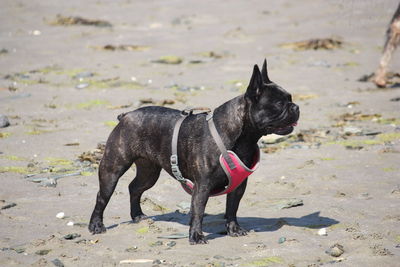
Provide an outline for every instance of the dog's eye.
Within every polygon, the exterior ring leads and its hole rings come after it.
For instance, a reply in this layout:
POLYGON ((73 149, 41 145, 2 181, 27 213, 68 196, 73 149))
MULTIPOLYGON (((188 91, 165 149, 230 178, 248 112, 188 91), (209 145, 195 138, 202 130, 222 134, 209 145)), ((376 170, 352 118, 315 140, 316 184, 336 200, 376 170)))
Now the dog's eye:
POLYGON ((285 104, 284 103, 283 101, 277 101, 276 103, 275 101, 275 105, 279 108, 283 108, 281 107, 285 104))

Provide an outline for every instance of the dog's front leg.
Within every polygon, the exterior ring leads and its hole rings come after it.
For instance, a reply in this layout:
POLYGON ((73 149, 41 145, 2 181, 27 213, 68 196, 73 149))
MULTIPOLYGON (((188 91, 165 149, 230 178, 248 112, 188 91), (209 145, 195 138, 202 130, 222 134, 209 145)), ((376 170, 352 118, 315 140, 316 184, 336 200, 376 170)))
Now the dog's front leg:
POLYGON ((245 191, 247 183, 247 180, 248 179, 244 180, 242 184, 232 192, 227 195, 226 210, 225 219, 226 217, 226 222, 227 234, 234 237, 247 235, 247 230, 244 229, 238 224, 237 219, 237 212, 239 205, 241 199, 245 191))
POLYGON ((208 243, 202 231, 202 224, 206 205, 209 197, 210 192, 209 185, 196 185, 192 196, 191 207, 191 215, 189 235, 189 241, 191 245, 198 244, 206 244, 208 243))

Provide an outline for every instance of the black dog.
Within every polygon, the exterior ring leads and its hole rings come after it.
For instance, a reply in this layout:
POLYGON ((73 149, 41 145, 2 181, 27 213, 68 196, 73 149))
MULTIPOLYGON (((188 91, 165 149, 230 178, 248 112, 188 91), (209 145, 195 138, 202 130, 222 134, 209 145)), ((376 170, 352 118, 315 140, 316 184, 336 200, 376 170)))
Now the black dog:
MULTIPOLYGON (((115 188, 119 178, 135 163, 137 172, 135 178, 129 185, 132 221, 138 222, 146 217, 141 209, 140 200, 143 192, 151 188, 156 182, 162 168, 172 175, 170 162, 171 150, 171 142, 175 122, 182 116, 180 111, 163 107, 152 106, 141 108, 119 116, 120 121, 110 135, 99 168, 100 189, 97 195, 97 201, 90 220, 89 229, 93 234, 101 233, 106 231, 103 222, 103 212, 115 188)), ((299 107, 292 102, 291 95, 278 85, 270 81, 267 74, 266 60, 261 71, 255 64, 249 85, 245 94, 237 97, 216 108, 213 115, 214 122, 226 148, 235 152, 247 167, 252 163, 253 157, 258 151, 257 142, 261 136, 273 133, 283 135, 291 133, 299 117, 299 107)), ((211 192, 216 188, 227 186, 228 180, 218 160, 221 153, 213 139, 206 121, 206 114, 189 115, 184 121, 179 134, 178 154, 181 173, 194 183, 194 190, 192 195, 189 240, 191 244, 207 243, 202 231, 202 223, 205 207, 211 192)), ((226 208, 226 221, 227 233, 231 236, 240 236, 248 234, 238 223, 236 215, 240 201, 245 191, 246 185, 246 179, 237 189, 227 195, 226 208)))

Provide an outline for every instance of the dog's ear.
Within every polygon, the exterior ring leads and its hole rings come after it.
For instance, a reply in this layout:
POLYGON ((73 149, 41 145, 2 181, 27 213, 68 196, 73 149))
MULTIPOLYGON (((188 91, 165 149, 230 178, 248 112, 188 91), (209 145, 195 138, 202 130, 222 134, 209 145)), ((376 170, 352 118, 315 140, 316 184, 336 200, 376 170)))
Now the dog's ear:
POLYGON ((270 83, 271 81, 269 79, 267 69, 267 61, 265 58, 263 65, 261 73, 262 79, 264 83, 270 83))
POLYGON ((254 67, 251 79, 248 87, 245 94, 245 97, 249 98, 250 100, 257 101, 261 93, 263 83, 261 73, 258 66, 256 65, 254 65, 254 67))

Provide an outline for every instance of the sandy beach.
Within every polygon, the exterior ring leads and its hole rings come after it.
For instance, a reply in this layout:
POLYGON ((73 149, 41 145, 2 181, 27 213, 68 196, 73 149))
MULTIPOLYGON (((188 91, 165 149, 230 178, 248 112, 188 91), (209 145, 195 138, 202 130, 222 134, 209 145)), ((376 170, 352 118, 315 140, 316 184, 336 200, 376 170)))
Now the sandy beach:
POLYGON ((0 266, 191 266, 218 267, 241 266, 400 266, 400 50, 395 53, 389 69, 393 74, 388 88, 379 89, 373 83, 360 81, 376 70, 382 51, 386 29, 398 2, 394 0, 340 1, 305 0, 301 1, 177 1, 90 0, 86 1, 2 0, 0 6, 0 114, 7 117, 10 125, 0 129, 0 266), (254 64, 261 65, 265 57, 268 61, 269 77, 292 94, 301 111, 301 116, 295 131, 289 136, 267 136, 260 139, 261 155, 260 167, 250 178, 238 212, 239 223, 250 232, 247 236, 234 238, 226 235, 224 215, 225 196, 211 198, 207 205, 203 228, 210 244, 191 246, 188 241, 190 196, 164 170, 156 186, 144 193, 142 206, 149 219, 135 224, 130 219, 128 185, 136 175, 134 165, 120 180, 103 218, 108 231, 100 235, 90 235, 87 227, 98 189, 97 166, 102 154, 102 146, 115 125, 119 114, 147 105, 161 105, 178 109, 197 106, 214 108, 246 90, 254 64))

